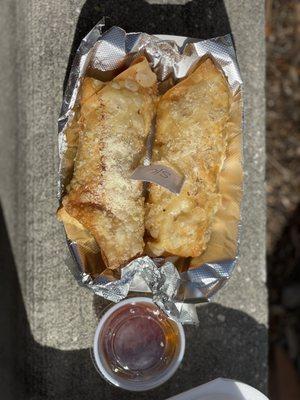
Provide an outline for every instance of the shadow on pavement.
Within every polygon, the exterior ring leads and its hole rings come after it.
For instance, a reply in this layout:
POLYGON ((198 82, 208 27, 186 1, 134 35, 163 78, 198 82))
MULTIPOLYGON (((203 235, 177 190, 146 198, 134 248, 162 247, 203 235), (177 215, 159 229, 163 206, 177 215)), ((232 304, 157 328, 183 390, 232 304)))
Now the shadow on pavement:
POLYGON ((67 80, 75 53, 82 39, 94 26, 101 18, 105 17, 106 24, 105 31, 113 26, 120 26, 128 32, 141 31, 151 34, 170 34, 205 39, 226 34, 230 32, 230 25, 223 0, 194 0, 182 5, 158 4, 150 4, 145 0, 132 0, 128 1, 120 0, 87 0, 82 7, 78 20, 71 50, 64 85, 64 89, 66 88, 67 80))
POLYGON ((265 328, 245 313, 216 304, 209 304, 199 308, 200 327, 186 327, 187 348, 183 363, 179 370, 171 380, 158 389, 145 393, 137 394, 124 392, 111 386, 102 380, 94 368, 90 356, 90 349, 63 351, 40 345, 34 341, 30 331, 13 257, 2 213, 0 219, 0 262, 1 268, 0 291, 0 377, 0 391, 2 400, 27 400, 31 399, 40 400, 60 399, 64 400, 118 399, 126 396, 126 399, 155 400, 163 399, 218 377, 225 377, 237 379, 263 390, 267 382, 262 382, 261 377, 266 375, 267 332, 265 328))

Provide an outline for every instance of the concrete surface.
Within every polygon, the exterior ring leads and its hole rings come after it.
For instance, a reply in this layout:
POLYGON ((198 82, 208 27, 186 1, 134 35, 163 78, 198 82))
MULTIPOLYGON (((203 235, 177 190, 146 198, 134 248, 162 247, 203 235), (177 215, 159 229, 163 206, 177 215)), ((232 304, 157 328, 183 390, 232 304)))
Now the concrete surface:
POLYGON ((160 388, 143 395, 126 394, 127 399, 162 399, 219 376, 238 379, 266 391, 267 367, 267 298, 265 284, 265 215, 264 192, 264 2, 259 0, 223 1, 204 0, 188 2, 184 5, 150 4, 141 0, 120 1, 74 0, 0 0, 1 9, 0 18, 0 196, 12 249, 10 254, 8 238, 2 226, 1 243, 1 271, 5 277, 1 282, 1 302, 3 323, 15 332, 7 340, 8 328, 2 333, 0 344, 4 362, 5 379, 0 385, 4 385, 11 398, 37 399, 118 398, 125 394, 109 386, 98 377, 91 364, 88 349, 103 302, 77 285, 65 266, 66 249, 62 229, 55 219, 57 173, 57 119, 67 67, 81 38, 104 14, 110 17, 107 21, 108 25, 117 24, 129 31, 145 30, 150 33, 169 33, 203 38, 224 34, 232 30, 245 86, 245 193, 240 263, 229 283, 215 298, 216 304, 199 307, 200 326, 187 328, 187 351, 182 367, 175 377, 160 388), (17 386, 14 374, 21 378, 17 386), (15 357, 16 349, 20 350, 20 357, 15 357))

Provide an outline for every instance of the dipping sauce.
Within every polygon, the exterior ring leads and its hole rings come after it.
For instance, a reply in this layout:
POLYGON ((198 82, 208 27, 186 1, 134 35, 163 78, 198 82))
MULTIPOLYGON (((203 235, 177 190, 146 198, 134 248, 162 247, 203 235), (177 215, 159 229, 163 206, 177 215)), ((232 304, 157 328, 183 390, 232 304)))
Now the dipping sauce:
POLYGON ((106 379, 118 386, 131 390, 146 390, 159 385, 169 378, 178 367, 184 352, 184 333, 181 325, 171 319, 157 306, 148 298, 134 298, 126 300, 115 305, 105 314, 100 322, 96 333, 94 347, 94 354, 97 365, 106 379))

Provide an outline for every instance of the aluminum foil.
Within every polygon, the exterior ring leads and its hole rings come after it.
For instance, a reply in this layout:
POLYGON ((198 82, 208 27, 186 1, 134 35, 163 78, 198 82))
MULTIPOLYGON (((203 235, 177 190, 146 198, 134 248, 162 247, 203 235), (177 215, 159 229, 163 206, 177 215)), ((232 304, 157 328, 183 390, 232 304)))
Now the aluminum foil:
MULTIPOLYGON (((169 37, 159 35, 155 36, 144 33, 127 33, 119 27, 114 27, 103 34, 104 22, 100 21, 82 41, 77 51, 70 74, 67 88, 64 97, 60 116, 58 121, 60 166, 59 173, 59 191, 58 195, 60 202, 64 192, 66 183, 66 177, 63 160, 67 145, 65 134, 66 128, 73 118, 81 79, 88 72, 93 75, 100 74, 101 78, 109 79, 114 75, 115 71, 127 65, 136 57, 145 54, 160 82, 170 79, 174 82, 186 76, 190 68, 198 62, 201 57, 208 55, 212 57, 225 74, 233 94, 241 92, 242 83, 231 37, 230 35, 204 40, 179 37, 169 37)), ((101 296, 111 301, 117 302, 124 298, 131 292, 138 292, 149 293, 157 304, 165 310, 169 315, 183 323, 197 323, 197 313, 195 309, 195 304, 208 301, 225 283, 230 277, 237 262, 238 256, 229 260, 214 262, 208 262, 180 273, 170 260, 152 259, 147 256, 136 259, 119 271, 108 274, 103 273, 95 278, 87 273, 79 250, 75 242, 67 239, 68 244, 73 261, 68 260, 68 264, 79 283, 101 296)))

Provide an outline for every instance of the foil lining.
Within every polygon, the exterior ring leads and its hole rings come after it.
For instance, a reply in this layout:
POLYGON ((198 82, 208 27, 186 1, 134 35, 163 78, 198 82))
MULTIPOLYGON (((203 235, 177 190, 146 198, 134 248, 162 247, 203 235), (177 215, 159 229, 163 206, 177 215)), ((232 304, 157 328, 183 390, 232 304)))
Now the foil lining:
MULTIPOLYGON (((170 80, 174 82, 186 76, 187 72, 204 56, 211 56, 223 71, 234 96, 242 91, 242 83, 231 35, 204 40, 179 37, 155 36, 144 33, 127 33, 119 27, 114 27, 103 34, 104 22, 100 21, 82 41, 77 51, 70 74, 58 122, 60 166, 59 171, 59 188, 58 195, 60 202, 65 190, 67 176, 64 164, 64 158, 67 147, 65 132, 72 120, 80 86, 81 78, 87 74, 99 77, 103 80, 109 80, 121 69, 125 67, 136 57, 142 54, 146 56, 161 83, 170 80)), ((238 250, 234 258, 203 263, 179 273, 172 260, 152 259, 147 256, 137 258, 119 271, 107 271, 95 277, 87 273, 81 251, 76 242, 66 238, 72 258, 67 263, 79 283, 93 291, 97 295, 114 302, 122 300, 131 292, 149 293, 157 304, 162 308, 172 317, 187 325, 197 323, 197 315, 195 304, 209 301, 212 296, 224 285, 231 275, 238 259, 238 250)))

